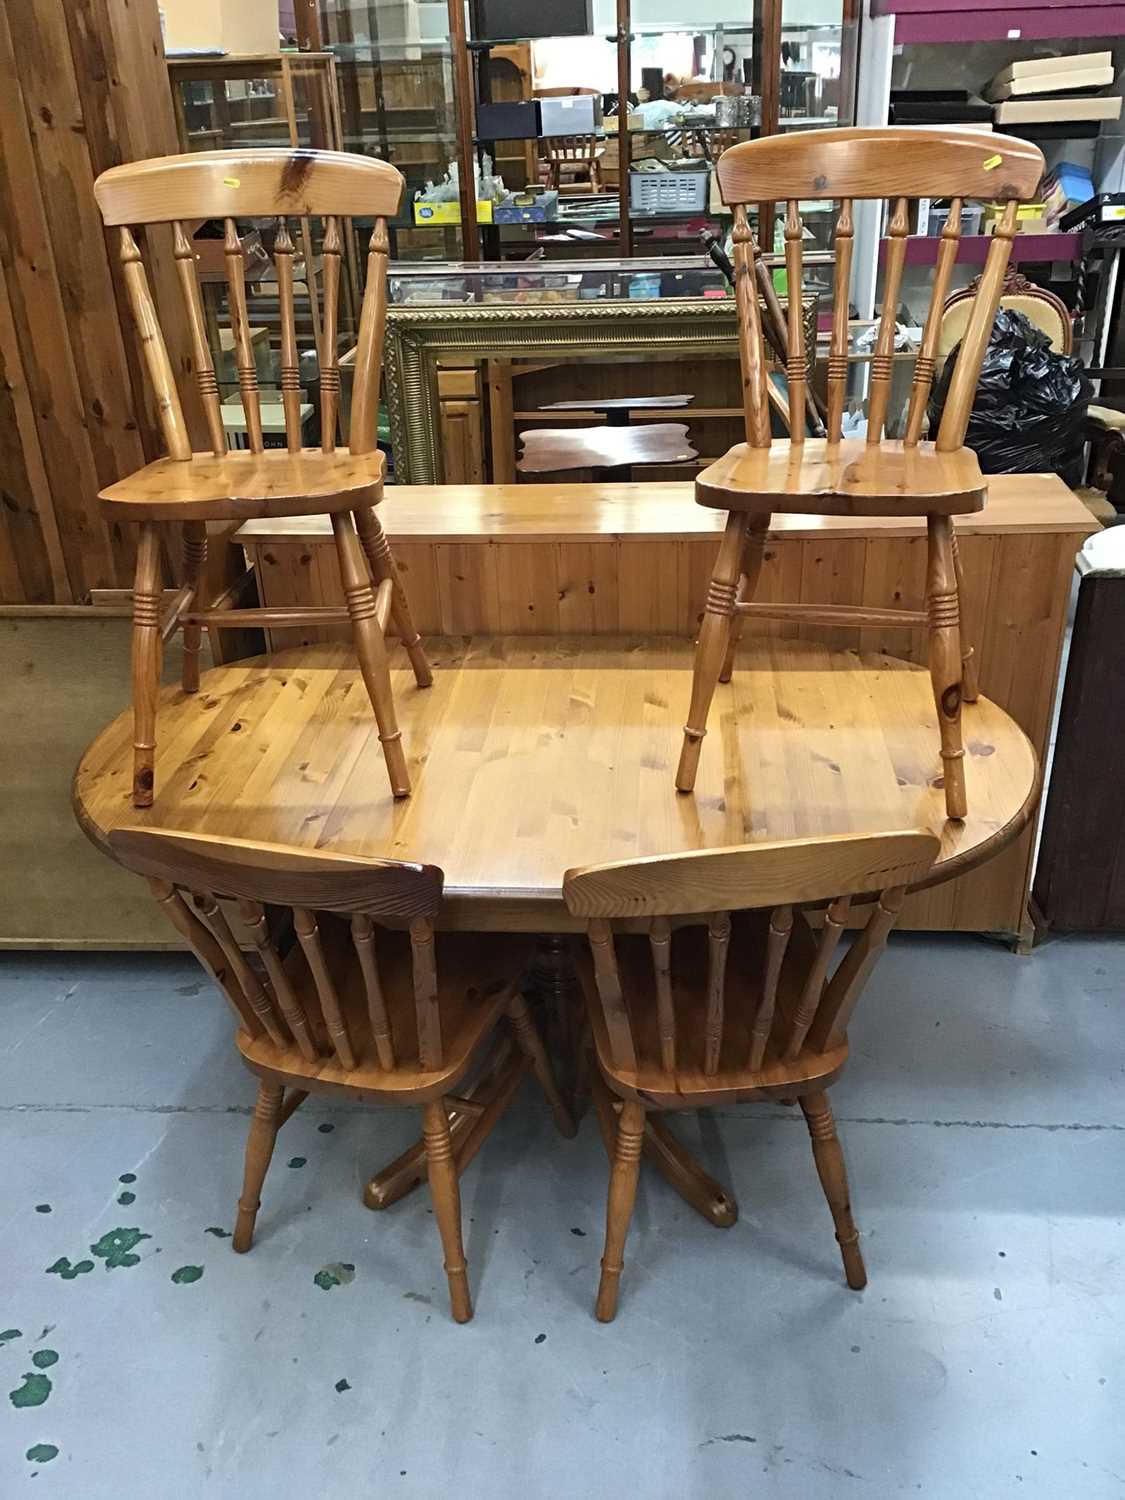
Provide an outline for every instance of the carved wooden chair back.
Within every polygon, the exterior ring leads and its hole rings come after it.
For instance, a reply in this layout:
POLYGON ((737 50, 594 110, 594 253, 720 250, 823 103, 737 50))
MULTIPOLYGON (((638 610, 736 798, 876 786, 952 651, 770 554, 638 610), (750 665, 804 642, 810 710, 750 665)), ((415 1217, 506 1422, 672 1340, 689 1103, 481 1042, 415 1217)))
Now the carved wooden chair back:
MULTIPOLYGON (((294 289, 294 224, 322 218, 323 303, 319 330, 320 446, 325 453, 335 451, 340 412, 338 344, 343 220, 353 215, 374 216, 355 354, 349 447, 353 455, 375 452, 386 304, 387 218, 398 211, 404 179, 391 163, 366 156, 310 150, 257 149, 192 153, 126 164, 103 173, 93 187, 106 226, 118 227, 125 284, 157 402, 163 436, 171 459, 191 460, 192 449, 165 340, 161 330, 135 228, 171 223, 177 270, 189 325, 194 369, 213 453, 219 457, 227 451, 216 373, 208 338, 191 232, 198 220, 221 220, 225 228, 224 248, 237 373, 250 451, 263 452, 260 392, 249 323, 244 256, 238 220, 274 218, 278 224, 274 248, 280 318, 280 381, 288 450, 294 454, 302 448, 301 389, 294 289)), ((313 241, 303 235, 306 259, 313 241)), ((305 265, 312 295, 312 268, 305 265)))
POLYGON ((907 887, 923 877, 938 853, 939 841, 930 833, 908 832, 783 841, 571 870, 564 876, 564 896, 571 913, 588 919, 588 938, 612 1068, 629 1073, 663 1074, 671 1090, 681 1070, 714 1078, 721 1070, 727 1087, 748 1088, 767 1060, 791 1063, 807 1051, 824 1052, 843 1043, 851 1014, 901 908, 907 887), (674 929, 693 920, 707 922, 706 1005, 701 1033, 693 1034, 677 1011, 671 957, 674 929), (767 936, 758 979, 739 972, 734 988, 754 1006, 750 1015, 726 1003, 732 913, 750 909, 768 910, 767 936), (787 1014, 778 1007, 779 982, 800 907, 826 904, 828 908, 801 978, 798 1003, 787 1014), (647 924, 652 964, 652 987, 630 993, 623 985, 612 928, 613 919, 640 919, 647 924), (867 921, 833 975, 828 972, 854 896, 874 893, 876 897, 867 921), (740 1058, 732 1063, 731 1038, 746 1042, 740 1058), (646 1055, 646 1040, 656 1036, 659 1053, 646 1055), (644 1021, 655 1010, 655 1033, 644 1021))
MULTIPOLYGON (((155 770, 156 712, 162 646, 178 628, 184 631, 183 689, 198 690, 201 632, 265 625, 350 624, 395 796, 409 795, 410 781, 393 702, 384 637, 390 619, 406 649, 419 687, 433 680, 389 546, 374 510, 382 495, 383 460, 377 449, 377 417, 386 310, 387 216, 397 211, 404 181, 393 165, 371 158, 331 151, 265 150, 204 152, 131 163, 103 172, 93 187, 106 225, 118 228, 125 285, 157 403, 168 457, 102 491, 100 499, 141 524, 135 580, 133 633, 134 806, 152 805, 155 770), (208 522, 258 515, 331 514, 346 606, 310 610, 202 608, 208 522), (280 318, 280 383, 288 453, 265 453, 260 392, 250 328, 243 247, 238 220, 276 218, 275 257, 280 318), (191 357, 212 451, 195 459, 177 384, 134 228, 166 224, 172 227, 176 266, 190 330, 191 357), (222 220, 231 321, 249 454, 228 459, 223 416, 191 234, 197 220, 222 220), (301 385, 294 290, 294 243, 289 222, 323 218, 323 306, 319 329, 320 449, 303 450, 301 385), (343 221, 360 214, 374 216, 354 358, 348 454, 337 450, 341 385, 338 346, 343 221), (183 521, 183 587, 163 612, 160 521, 183 521)), ((313 294, 310 232, 302 230, 307 276, 313 294)))
POLYGON ((723 153, 739 143, 740 137, 737 129, 713 127, 700 128, 696 133, 703 155, 708 162, 717 163, 723 153))
POLYGON ((458 1178, 505 1110, 528 1066, 543 1086, 561 1133, 576 1133, 540 1038, 517 987, 528 957, 525 940, 509 935, 483 943, 473 934, 449 934, 445 1019, 440 1008, 434 925, 442 899, 443 871, 432 865, 370 859, 174 831, 125 828, 110 833, 110 850, 122 865, 147 879, 160 905, 227 998, 239 1026, 238 1048, 259 1082, 232 1245, 239 1253, 250 1249, 264 1181, 279 1129, 310 1092, 354 1092, 366 1100, 422 1106, 423 1140, 368 1184, 365 1203, 384 1208, 428 1176, 455 1320, 463 1323, 473 1316, 463 1244, 458 1178), (222 902, 235 900, 261 962, 260 974, 241 951, 222 902), (501 1040, 486 1058, 482 1049, 506 1011, 516 1047, 501 1040), (386 933, 386 924, 409 928, 409 981, 399 933, 386 933), (477 1079, 468 1098, 450 1092, 472 1067, 477 1079))
MULTIPOLYGON (((845 128, 770 137, 740 144, 723 153, 716 170, 724 202, 733 207, 733 239, 747 444, 753 448, 768 448, 771 441, 765 358, 754 260, 762 253, 749 227, 747 204, 785 202, 785 257, 790 292, 803 284, 802 200, 831 198, 839 203, 834 232, 835 261, 831 339, 827 374, 829 443, 841 438, 850 357, 848 319, 854 236, 853 204, 859 199, 889 201, 881 314, 871 367, 867 443, 878 444, 883 436, 892 377, 895 328, 908 244, 910 201, 926 196, 953 200, 940 241, 931 295, 913 380, 904 442, 917 446, 934 375, 942 313, 958 251, 964 202, 975 198, 1003 204, 965 332, 936 439, 938 452, 961 449, 1016 227, 1018 205, 1033 196, 1045 166, 1040 149, 1016 138, 968 131, 877 127, 845 128)), ((803 442, 807 371, 799 297, 790 296, 788 319, 788 394, 792 442, 803 442)))
POLYGON ((435 866, 360 858, 202 835, 132 828, 113 831, 108 842, 120 864, 147 878, 158 903, 227 999, 239 1024, 252 1038, 266 1035, 280 1049, 295 1045, 314 1072, 326 1046, 341 1068, 354 1070, 360 1060, 356 1037, 351 1037, 327 958, 318 917, 342 918, 349 924, 351 945, 364 982, 371 1037, 380 1069, 390 1072, 401 1063, 380 980, 375 919, 409 923, 418 1050, 408 1061, 411 1068, 439 1069, 443 1062, 441 1021, 438 1008, 434 924, 442 899, 443 872, 435 866), (315 1018, 304 1009, 291 969, 274 939, 279 917, 283 928, 292 922, 320 1007, 326 1035, 319 1038, 315 1018), (236 901, 266 976, 261 979, 242 952, 219 900, 236 901))
POLYGON ((544 145, 548 166, 549 187, 557 190, 561 187, 563 173, 587 173, 591 192, 598 191, 600 187, 599 151, 603 145, 595 135, 544 137, 544 145))
POLYGON ((594 981, 585 983, 599 1055, 592 1087, 598 1118, 612 1163, 596 1314, 604 1322, 615 1317, 624 1252, 643 1150, 691 1205, 719 1226, 734 1223, 737 1206, 649 1113, 756 1097, 798 1098, 808 1125, 818 1174, 833 1217, 848 1285, 861 1289, 867 1278, 850 1205, 844 1164, 826 1091, 846 1059, 847 1024, 901 906, 907 886, 926 875, 940 844, 930 832, 907 832, 797 840, 613 864, 566 872, 563 889, 570 912, 587 918, 594 981), (829 971, 854 897, 877 893, 870 917, 833 972, 829 971), (638 935, 614 939, 614 919, 647 924, 651 979, 638 935), (819 936, 814 936, 799 907, 829 902, 819 936), (706 959, 699 954, 698 929, 680 930, 694 920, 707 920, 706 959), (751 908, 760 913, 756 928, 741 915, 751 908), (683 963, 684 939, 694 943, 683 963))

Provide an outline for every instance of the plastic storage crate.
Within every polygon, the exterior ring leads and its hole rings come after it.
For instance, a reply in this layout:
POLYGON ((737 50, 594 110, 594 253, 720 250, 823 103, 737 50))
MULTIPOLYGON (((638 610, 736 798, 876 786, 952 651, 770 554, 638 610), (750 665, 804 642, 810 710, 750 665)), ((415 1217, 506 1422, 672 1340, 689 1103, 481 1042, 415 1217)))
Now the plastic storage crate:
POLYGON ((705 212, 708 204, 709 172, 705 171, 630 171, 630 208, 634 213, 705 212))

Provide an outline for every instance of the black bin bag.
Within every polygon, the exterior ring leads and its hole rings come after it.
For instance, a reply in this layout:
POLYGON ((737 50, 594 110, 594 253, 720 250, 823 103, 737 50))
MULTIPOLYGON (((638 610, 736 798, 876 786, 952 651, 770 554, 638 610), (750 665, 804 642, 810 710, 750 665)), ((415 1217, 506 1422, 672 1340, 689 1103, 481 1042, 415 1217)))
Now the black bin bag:
MULTIPOLYGON (((998 311, 986 353, 964 443, 976 453, 983 473, 1055 472, 1071 483, 1080 483, 1084 424, 1093 389, 1079 359, 1052 352, 1049 338, 1023 314, 1002 308, 998 311)), ((936 436, 960 344, 948 356, 929 403, 929 432, 936 436)))

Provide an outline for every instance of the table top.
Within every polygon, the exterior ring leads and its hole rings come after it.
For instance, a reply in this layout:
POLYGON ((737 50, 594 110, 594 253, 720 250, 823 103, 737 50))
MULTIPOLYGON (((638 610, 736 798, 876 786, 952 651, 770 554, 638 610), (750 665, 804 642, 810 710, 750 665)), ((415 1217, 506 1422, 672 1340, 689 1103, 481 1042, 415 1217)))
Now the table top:
POLYGON ((393 687, 415 790, 409 799, 392 799, 368 700, 348 644, 314 646, 207 671, 196 696, 165 688, 158 709, 155 804, 144 812, 131 807, 131 711, 121 715, 90 745, 75 775, 74 806, 85 832, 103 848, 110 829, 132 825, 177 829, 437 864, 446 872, 446 924, 539 931, 575 929, 560 897, 563 872, 571 866, 768 839, 921 827, 940 834, 942 849, 928 885, 982 863, 1022 831, 1038 798, 1039 769, 1029 740, 1007 714, 984 698, 963 711, 969 816, 962 824, 945 821, 936 718, 927 671, 881 654, 831 650, 817 643, 771 637, 743 644, 733 682, 717 689, 694 795, 677 794, 672 781, 690 692, 692 649, 689 640, 520 636, 429 641, 435 686, 418 690, 400 648, 393 647, 393 687))
MULTIPOLYGON (((634 541, 720 536, 726 515, 696 504, 693 481, 470 485, 393 485, 386 487, 379 515, 393 541, 473 544, 606 540, 623 535, 634 541)), ((1048 474, 987 476, 988 496, 983 511, 957 518, 958 534, 1091 534, 1100 528, 1085 505, 1057 476, 1048 474)), ((772 517, 769 535, 773 539, 925 536, 924 516, 862 517, 777 515, 772 517)), ((332 536, 329 516, 251 520, 240 529, 237 539, 249 545, 332 536)))
POLYGON ((687 425, 680 423, 660 423, 643 426, 597 426, 572 429, 542 428, 529 429, 520 433, 521 453, 516 466, 520 473, 539 473, 580 468, 615 468, 628 465, 669 464, 691 460, 698 453, 687 437, 687 425))
POLYGON ((690 394, 660 395, 592 398, 581 400, 566 400, 543 404, 539 409, 544 412, 589 410, 597 412, 641 411, 685 408, 694 401, 694 395, 690 394))

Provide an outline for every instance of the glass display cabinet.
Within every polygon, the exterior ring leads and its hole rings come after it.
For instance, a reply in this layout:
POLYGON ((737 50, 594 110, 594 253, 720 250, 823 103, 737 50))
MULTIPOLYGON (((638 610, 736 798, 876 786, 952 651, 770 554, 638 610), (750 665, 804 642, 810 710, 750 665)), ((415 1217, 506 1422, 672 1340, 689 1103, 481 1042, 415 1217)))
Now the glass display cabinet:
MULTIPOLYGON (((400 259, 455 259, 461 257, 460 214, 453 202, 450 215, 417 222, 413 207, 415 195, 435 183, 442 183, 455 156, 457 136, 449 40, 384 41, 361 32, 358 40, 335 40, 328 42, 336 61, 341 107, 343 149, 379 156, 393 163, 404 175, 405 189, 400 213, 390 225, 392 257, 400 259)), ((353 13, 334 7, 328 15, 333 30, 355 34, 359 26, 347 24, 353 13)))
MULTIPOLYGON (((384 383, 396 480, 413 483, 515 481, 519 433, 530 426, 598 422, 598 399, 686 394, 692 399, 682 415, 700 457, 695 467, 645 471, 652 479, 681 478, 743 438, 743 418, 735 305, 724 277, 705 256, 558 262, 461 263, 427 267, 402 263, 391 265, 384 383), (590 405, 561 415, 549 410, 557 401, 590 400, 590 405)), ((816 299, 802 297, 807 349, 815 350, 816 299)))
POLYGON ((554 305, 565 303, 621 301, 650 301, 677 298, 727 299, 731 294, 723 273, 704 255, 691 258, 635 258, 628 260, 481 263, 465 262, 435 266, 392 263, 389 274, 390 303, 400 306, 500 305, 515 306, 554 305))

